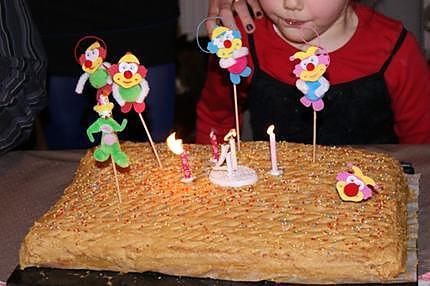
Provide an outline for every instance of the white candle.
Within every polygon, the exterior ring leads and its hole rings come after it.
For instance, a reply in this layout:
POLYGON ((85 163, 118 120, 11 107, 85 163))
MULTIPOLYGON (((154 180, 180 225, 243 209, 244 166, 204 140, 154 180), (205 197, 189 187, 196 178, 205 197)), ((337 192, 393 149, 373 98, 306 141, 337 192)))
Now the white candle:
POLYGON ((267 134, 269 135, 270 146, 271 162, 272 168, 270 172, 271 175, 277 176, 281 174, 282 173, 278 168, 277 163, 276 144, 276 137, 274 132, 274 125, 270 125, 267 130, 267 134))

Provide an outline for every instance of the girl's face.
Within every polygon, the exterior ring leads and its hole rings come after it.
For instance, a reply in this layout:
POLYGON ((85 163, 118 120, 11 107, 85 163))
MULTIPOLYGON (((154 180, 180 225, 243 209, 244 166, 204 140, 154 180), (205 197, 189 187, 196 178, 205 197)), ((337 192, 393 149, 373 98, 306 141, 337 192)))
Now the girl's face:
MULTIPOLYGON (((332 34, 342 30, 340 26, 345 24, 349 0, 260 0, 260 4, 266 15, 274 24, 280 34, 284 39, 293 44, 299 44, 305 41, 310 42, 315 39, 318 35, 322 35, 327 32, 332 34)), ((318 40, 314 40, 314 44, 318 44, 318 40)))

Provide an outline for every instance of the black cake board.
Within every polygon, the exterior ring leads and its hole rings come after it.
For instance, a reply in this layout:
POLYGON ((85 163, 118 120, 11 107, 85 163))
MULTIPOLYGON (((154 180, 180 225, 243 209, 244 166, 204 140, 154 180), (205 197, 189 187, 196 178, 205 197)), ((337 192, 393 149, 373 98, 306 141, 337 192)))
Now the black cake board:
MULTIPOLYGON (((124 273, 108 271, 99 271, 85 270, 40 268, 32 267, 21 270, 17 267, 7 281, 7 286, 77 286, 123 286, 134 285, 157 286, 172 286, 176 285, 191 286, 264 286, 287 285, 293 285, 291 284, 270 282, 269 281, 253 282, 239 282, 222 280, 218 280, 206 278, 197 278, 172 276, 154 272, 134 273, 124 273)), ((383 284, 384 286, 391 285, 400 285, 404 286, 417 285, 417 283, 401 283, 397 284, 383 284)), ((366 283, 361 285, 379 285, 366 283)), ((355 285, 353 284, 342 284, 345 285, 355 285)))

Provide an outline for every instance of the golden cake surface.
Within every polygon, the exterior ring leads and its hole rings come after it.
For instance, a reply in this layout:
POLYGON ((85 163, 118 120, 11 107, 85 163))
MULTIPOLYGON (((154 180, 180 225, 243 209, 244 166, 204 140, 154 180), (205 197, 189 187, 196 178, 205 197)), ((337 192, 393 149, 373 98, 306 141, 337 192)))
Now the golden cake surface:
POLYGON ((61 198, 47 213, 34 224, 21 246, 20 255, 20 268, 31 266, 135 272, 154 271, 175 275, 249 281, 268 280, 309 283, 327 283, 343 281, 358 282, 384 281, 396 277, 404 270, 406 255, 406 226, 408 189, 399 162, 388 155, 350 148, 318 146, 316 163, 312 163, 312 146, 282 142, 277 144, 279 166, 284 172, 278 177, 268 174, 271 166, 268 142, 256 142, 242 143, 237 162, 256 171, 258 178, 256 185, 238 188, 220 187, 209 182, 208 175, 212 165, 209 160, 211 156, 210 145, 185 145, 193 174, 197 178, 191 183, 182 183, 181 159, 162 144, 157 146, 164 168, 160 170, 148 143, 125 143, 121 146, 130 158, 130 168, 118 170, 122 201, 118 201, 112 166, 110 160, 103 164, 96 163, 90 150, 82 159, 74 179, 61 198), (365 175, 373 178, 380 188, 370 199, 359 203, 342 201, 336 190, 336 174, 347 170, 346 163, 351 163, 361 169, 365 175))

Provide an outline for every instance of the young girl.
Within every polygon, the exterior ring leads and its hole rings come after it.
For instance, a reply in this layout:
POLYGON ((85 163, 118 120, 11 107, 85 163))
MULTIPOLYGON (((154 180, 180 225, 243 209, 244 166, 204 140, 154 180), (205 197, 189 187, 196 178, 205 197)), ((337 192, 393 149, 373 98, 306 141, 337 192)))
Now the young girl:
MULTIPOLYGON (((289 58, 298 51, 307 49, 310 44, 324 47, 330 54, 330 64, 324 76, 331 84, 323 99, 325 108, 317 113, 317 143, 332 145, 353 144, 414 143, 430 143, 430 71, 422 52, 413 35, 406 31, 400 22, 388 18, 363 5, 347 0, 259 0, 266 17, 262 19, 255 19, 255 32, 249 36, 241 29, 243 43, 250 49, 249 61, 254 73, 238 86, 239 96, 250 110, 254 140, 267 140, 266 128, 271 124, 275 124, 277 139, 297 142, 312 143, 312 109, 302 105, 300 98, 304 95, 295 87, 296 77, 293 73, 296 63, 289 58)), ((208 144, 210 131, 214 128, 221 137, 230 129, 234 127, 233 87, 228 78, 228 73, 219 67, 216 57, 211 57, 207 79, 197 106, 196 142, 208 144)))

